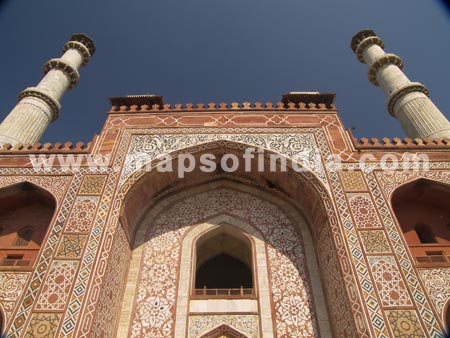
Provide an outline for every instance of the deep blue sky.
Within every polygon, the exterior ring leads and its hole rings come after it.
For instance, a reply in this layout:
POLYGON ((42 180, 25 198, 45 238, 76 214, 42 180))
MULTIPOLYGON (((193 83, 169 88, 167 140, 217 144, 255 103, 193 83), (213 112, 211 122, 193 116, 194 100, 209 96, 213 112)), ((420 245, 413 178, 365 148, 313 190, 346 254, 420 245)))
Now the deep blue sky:
POLYGON ((65 94, 60 118, 49 128, 42 142, 89 141, 95 132, 99 134, 109 108, 107 97, 147 93, 163 95, 166 103, 197 103, 245 101, 277 102, 287 91, 315 91, 336 93, 336 104, 346 127, 355 127, 355 135, 359 137, 405 137, 398 123, 386 112, 386 100, 380 88, 375 87, 367 81, 367 66, 360 64, 349 47, 352 36, 361 29, 372 28, 384 41, 388 52, 397 54, 403 58, 406 73, 411 80, 418 81, 429 87, 434 103, 450 118, 450 17, 439 1, 399 0, 392 1, 330 0, 225 0, 150 0, 70 1, 52 0, 26 1, 13 0, 0 3, 0 37, 1 41, 0 66, 0 119, 4 118, 14 105, 20 91, 39 82, 44 64, 47 60, 61 55, 61 48, 74 32, 84 32, 95 40, 97 51, 89 64, 80 70, 81 78, 77 87, 65 94))

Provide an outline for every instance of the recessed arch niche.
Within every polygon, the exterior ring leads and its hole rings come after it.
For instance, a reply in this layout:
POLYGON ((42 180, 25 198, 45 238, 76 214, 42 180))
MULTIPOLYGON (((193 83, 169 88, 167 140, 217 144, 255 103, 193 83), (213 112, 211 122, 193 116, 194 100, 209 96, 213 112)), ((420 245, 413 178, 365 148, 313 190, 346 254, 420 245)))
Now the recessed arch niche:
POLYGON ((232 297, 233 295, 240 296, 239 289, 250 291, 248 294, 253 294, 254 280, 254 263, 253 246, 251 240, 242 232, 228 224, 221 224, 221 225, 197 238, 194 245, 195 255, 195 262, 192 285, 193 285, 193 296, 221 296, 210 292, 206 295, 206 290, 234 290, 226 295, 232 297), (203 288, 205 292, 201 292, 203 288))
MULTIPOLYGON (((200 172, 197 168, 180 181, 175 172, 135 172, 123 182, 114 203, 122 205, 120 215, 120 225, 123 229, 123 234, 128 238, 133 255, 138 254, 142 247, 142 234, 138 230, 149 213, 163 210, 169 205, 168 201, 176 194, 178 198, 189 196, 197 186, 225 180, 267 192, 271 200, 278 198, 290 204, 295 213, 301 213, 305 228, 309 228, 312 239, 309 243, 314 251, 314 244, 319 253, 320 267, 326 288, 324 300, 329 306, 335 336, 344 337, 354 336, 358 330, 354 322, 364 319, 354 317, 350 309, 361 300, 355 298, 355 294, 346 290, 343 274, 348 278, 354 278, 341 270, 340 264, 346 264, 344 256, 338 256, 335 246, 340 246, 342 242, 338 228, 338 219, 334 209, 332 200, 327 189, 315 175, 307 170, 296 174, 288 164, 288 170, 284 172, 245 172, 240 168, 233 174, 217 171, 210 173, 200 172)), ((189 152, 197 159, 205 153, 213 153, 218 158, 223 154, 233 153, 240 157, 247 145, 228 141, 219 141, 183 149, 178 152, 189 152)), ((118 336, 122 337, 128 334, 129 319, 123 306, 129 302, 126 296, 117 296, 125 300, 117 311, 122 314, 120 321, 118 336)), ((133 269, 133 262, 127 274, 139 274, 139 270, 133 269)), ((175 167, 177 164, 177 153, 171 153, 175 167)), ((99 310, 96 321, 100 321, 103 313, 99 310)), ((319 269, 310 272, 319 275, 319 269)), ((324 336, 331 336, 332 332, 327 332, 324 336)), ((264 160, 268 162, 267 151, 264 160)), ((251 168, 258 168, 254 163, 251 168)), ((327 312, 324 306, 321 311, 327 312)), ((289 215, 292 211, 286 211, 289 215)))
POLYGON ((38 186, 28 182, 23 182, 6 187, 0 189, 0 257, 1 261, 0 268, 5 269, 22 269, 30 268, 39 252, 41 245, 45 238, 56 207, 56 202, 52 194, 46 190, 38 186))
POLYGON ((450 254, 450 208, 448 207, 450 198, 450 186, 439 182, 422 178, 405 184, 397 188, 392 195, 392 207, 401 229, 412 254, 418 263, 430 265, 450 265, 448 257, 450 254))

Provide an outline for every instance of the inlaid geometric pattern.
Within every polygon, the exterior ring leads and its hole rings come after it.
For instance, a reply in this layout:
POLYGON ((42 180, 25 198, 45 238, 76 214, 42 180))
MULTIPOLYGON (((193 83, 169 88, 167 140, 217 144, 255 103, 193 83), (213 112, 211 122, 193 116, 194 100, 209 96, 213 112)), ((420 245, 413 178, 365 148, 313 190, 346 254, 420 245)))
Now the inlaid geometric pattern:
POLYGON ((373 278, 375 279, 379 295, 381 299, 383 306, 387 307, 392 306, 408 306, 412 304, 403 280, 397 267, 397 265, 393 256, 369 256, 368 259, 372 270, 373 278))
POLYGON ((92 327, 92 335, 99 337, 114 337, 114 325, 105 325, 105 323, 113 323, 116 317, 115 316, 118 311, 117 306, 120 302, 122 293, 117 290, 123 290, 125 283, 125 278, 131 255, 131 251, 129 243, 122 226, 118 227, 112 248, 111 258, 106 271, 105 276, 104 286, 101 290, 99 298, 100 300, 97 307, 97 314, 92 327))
POLYGON ((398 338, 422 338, 427 337, 421 326, 416 313, 415 310, 406 309, 404 310, 394 310, 386 311, 388 318, 393 337, 398 338))
POLYGON ((391 250, 386 237, 384 230, 370 230, 364 231, 364 230, 359 232, 363 245, 364 249, 366 253, 387 253, 391 252, 391 250))
MULTIPOLYGON (((349 251, 343 243, 344 239, 341 234, 340 225, 336 218, 335 212, 328 194, 323 188, 315 176, 307 171, 297 175, 298 179, 306 184, 310 183, 319 190, 321 197, 328 202, 327 212, 330 220, 332 243, 338 245, 332 257, 339 257, 335 260, 339 266, 336 270, 336 276, 342 273, 343 283, 337 278, 337 285, 345 285, 350 291, 346 294, 342 294, 342 298, 349 302, 352 306, 332 306, 331 311, 337 319, 334 324, 339 336, 346 337, 356 337, 365 338, 370 336, 370 330, 367 325, 373 321, 376 333, 381 332, 380 337, 386 337, 385 333, 386 329, 381 312, 374 296, 375 292, 371 283, 368 273, 361 256, 358 263, 364 268, 364 284, 367 295, 362 296, 357 290, 358 282, 351 267, 349 251), (367 301, 374 316, 366 320, 365 301, 367 301), (343 314, 341 309, 351 309, 350 315, 343 314), (355 327, 355 322, 360 323, 355 327)), ((132 141, 132 134, 179 134, 186 135, 186 140, 173 146, 174 150, 185 148, 191 145, 188 138, 191 134, 208 134, 212 131, 207 128, 148 128, 144 129, 129 129, 125 130, 120 141, 117 146, 117 153, 114 164, 120 166, 127 154, 129 145, 132 141)), ((261 128, 257 132, 273 134, 281 133, 279 140, 283 140, 283 133, 289 134, 294 133, 312 133, 317 139, 317 143, 323 156, 330 155, 325 135, 320 128, 261 128)), ((127 192, 140 177, 144 174, 136 171, 129 179, 123 181, 123 185, 113 203, 119 205, 123 200, 127 192)), ((119 209, 115 208, 112 213, 106 235, 108 239, 105 243, 111 243, 115 231, 118 225, 119 209)), ((255 130, 248 128, 225 128, 220 131, 226 133, 239 133, 248 134, 252 138, 255 130)), ((101 267, 107 260, 110 246, 106 244, 101 249, 104 254, 100 257, 101 267)), ((341 190, 341 180, 336 172, 332 177, 335 189, 341 190)), ((335 196, 335 200, 342 204, 342 208, 347 208, 344 194, 340 191, 339 196, 335 196)), ((344 220, 344 226, 352 227, 349 213, 346 209, 344 212, 348 214, 344 220)), ((120 130, 114 124, 105 131, 114 133, 120 130)), ((89 317, 84 317, 82 324, 83 328, 89 326, 89 317)), ((89 308, 94 308, 95 300, 89 300, 89 308)), ((102 275, 104 270, 97 268, 96 275, 102 275)), ((357 243, 354 232, 352 243, 357 243)), ((87 337, 89 331, 84 331, 83 337, 87 337)), ((94 293, 98 283, 93 284, 94 293)), ((153 152, 152 148, 147 148, 148 152, 153 152)), ((354 254, 358 255, 357 247, 354 254)), ((120 118, 119 124, 124 121, 120 118)))
POLYGON ((86 244, 87 239, 87 235, 64 234, 61 239, 61 241, 56 254, 57 257, 72 258, 79 258, 86 244))
POLYGON ((95 214, 96 209, 98 201, 98 197, 78 197, 72 210, 70 215, 66 226, 65 231, 70 232, 86 232, 90 230, 95 214))
POLYGON ((188 338, 197 338, 201 336, 214 328, 219 326, 224 323, 238 330, 244 334, 249 338, 259 338, 259 320, 257 315, 191 315, 189 318, 188 338))
POLYGON ((24 285, 25 285, 30 274, 21 272, 0 272, 0 301, 16 301, 20 296, 23 290, 24 285))
POLYGON ((339 174, 345 191, 360 191, 367 190, 367 187, 364 181, 361 171, 340 171, 339 174))
POLYGON ((349 300, 348 300, 347 295, 342 292, 343 279, 339 267, 339 262, 337 257, 329 227, 324 227, 320 235, 318 247, 320 254, 318 255, 318 259, 321 263, 324 280, 326 280, 327 285, 324 289, 325 294, 330 305, 335 311, 330 312, 330 319, 333 323, 339 337, 357 337, 357 333, 352 330, 352 326, 348 325, 345 325, 345 320, 351 319, 352 314, 349 300))
MULTIPOLYGON (((440 325, 432 311, 432 303, 429 302, 425 294, 426 290, 421 285, 419 281, 419 275, 414 269, 401 235, 399 227, 394 220, 390 207, 386 201, 389 201, 391 192, 401 184, 422 177, 428 178, 443 183, 450 184, 450 172, 441 170, 417 171, 408 171, 410 172, 396 171, 387 173, 380 170, 367 174, 366 178, 371 191, 380 214, 383 219, 383 223, 387 232, 388 237, 393 245, 399 264, 418 310, 418 314, 422 320, 424 326, 431 337, 441 337, 442 333, 442 329, 440 325)), ((438 169, 449 168, 449 162, 430 162, 430 167, 435 167, 438 169)))
POLYGON ((16 305, 18 301, 24 290, 24 288, 30 276, 30 273, 14 272, 0 272, 0 303, 4 309, 4 313, 6 321, 9 320, 12 311, 16 305))
POLYGON ((358 228, 365 228, 380 227, 382 226, 370 196, 368 193, 348 193, 347 195, 352 212, 353 217, 358 228))
POLYGON ((5 168, 2 168, 2 173, 6 176, 0 176, 0 188, 4 187, 18 183, 25 182, 29 182, 48 190, 53 193, 58 201, 62 201, 66 189, 71 180, 71 176, 54 176, 36 175, 34 170, 24 169, 23 170, 17 169, 11 169, 9 173, 5 168))
POLYGON ((439 314, 444 315, 444 309, 445 305, 450 299, 450 268, 436 268, 434 269, 420 269, 419 272, 422 281, 424 285, 427 290, 427 293, 433 302, 436 309, 439 314))
POLYGON ((150 337, 170 336, 174 327, 173 309, 175 304, 180 251, 180 240, 191 225, 219 214, 233 215, 246 220, 260 231, 267 240, 268 268, 271 275, 271 290, 274 309, 276 331, 278 337, 293 337, 297 336, 312 337, 318 332, 317 323, 312 308, 311 288, 306 268, 302 242, 292 223, 278 207, 255 196, 230 189, 223 188, 197 194, 175 203, 158 216, 148 228, 143 254, 143 264, 136 294, 134 316, 132 322, 131 337, 152 336, 150 337))
POLYGON ((51 313, 32 313, 31 319, 24 337, 27 338, 37 338, 35 337, 44 338, 52 338, 56 336, 58 326, 61 318, 61 314, 51 313))
POLYGON ((147 135, 132 135, 130 144, 127 155, 127 160, 123 167, 120 179, 120 186, 132 175, 134 171, 139 171, 144 164, 133 162, 134 156, 139 156, 146 154, 149 160, 153 160, 157 157, 180 149, 213 142, 216 141, 230 141, 242 144, 244 148, 251 146, 256 148, 260 147, 275 152, 282 154, 290 158, 302 159, 302 162, 305 167, 314 172, 323 183, 327 182, 324 168, 319 155, 317 143, 313 134, 309 133, 289 134, 278 134, 276 133, 264 135, 255 134, 251 135, 234 133, 230 134, 219 134, 215 133, 205 134, 197 134, 200 130, 196 130, 197 133, 190 135, 178 135, 174 134, 169 137, 166 135, 151 134, 147 135))
POLYGON ((62 261, 54 261, 46 279, 36 306, 36 310, 62 310, 65 308, 71 287, 74 281, 74 277, 77 269, 78 261, 60 260, 62 261))
POLYGON ((85 175, 82 184, 80 188, 79 195, 100 195, 101 193, 107 177, 106 175, 85 175))
POLYGON ((65 221, 73 201, 75 194, 74 186, 78 186, 79 182, 79 176, 75 175, 73 176, 67 175, 67 172, 54 170, 56 174, 61 174, 61 176, 37 176, 33 169, 25 168, 19 168, 17 169, 2 169, 2 173, 8 175, 4 181, 4 177, 0 177, 0 187, 6 182, 16 182, 28 181, 40 186, 52 192, 60 204, 54 223, 50 224, 47 236, 47 241, 41 246, 41 253, 37 258, 35 265, 36 269, 31 273, 29 285, 25 290, 20 303, 16 309, 15 316, 9 327, 7 336, 12 338, 21 336, 24 326, 37 297, 42 282, 49 266, 65 221))
MULTIPOLYGON (((91 328, 95 320, 94 316, 102 318, 110 318, 119 311, 119 302, 110 307, 100 307, 108 312, 99 316, 99 311, 97 311, 97 304, 101 291, 104 286, 103 279, 106 272, 117 228, 106 221, 110 211, 109 208, 117 179, 117 171, 113 170, 109 174, 109 178, 106 182, 105 188, 100 200, 95 219, 82 260, 80 270, 69 304, 70 311, 66 312, 60 336, 65 337, 89 338, 93 335, 91 328), (92 273, 97 277, 88 284, 89 277, 92 273), (96 272, 92 272, 95 266, 97 266, 96 272), (106 250, 99 254, 100 249, 106 250), (75 326, 78 320, 80 325, 75 326), (105 237, 103 241, 101 237, 105 237)), ((105 333, 111 331, 111 322, 106 320, 101 322, 100 326, 105 333)), ((120 208, 111 208, 111 214, 119 216, 120 208)), ((104 300, 111 305, 111 299, 104 300)), ((117 265, 113 269, 117 269, 121 266, 117 265)), ((115 290, 117 294, 122 290, 115 290)), ((114 261, 109 263, 114 265, 114 261)), ((98 333, 101 337, 102 332, 98 333)), ((126 274, 126 270, 127 265, 124 270, 126 274)))

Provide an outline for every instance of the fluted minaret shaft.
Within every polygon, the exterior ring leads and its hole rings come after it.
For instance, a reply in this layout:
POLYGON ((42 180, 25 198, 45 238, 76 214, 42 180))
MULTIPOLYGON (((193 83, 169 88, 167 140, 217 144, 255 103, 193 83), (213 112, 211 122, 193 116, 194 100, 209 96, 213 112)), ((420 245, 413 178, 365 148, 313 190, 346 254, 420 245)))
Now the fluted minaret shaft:
POLYGON ((368 76, 371 83, 382 88, 388 98, 388 110, 391 115, 399 120, 408 137, 415 138, 450 138, 450 123, 428 97, 429 93, 427 88, 419 82, 411 82, 406 75, 402 72, 403 64, 402 59, 397 55, 385 53, 383 41, 371 30, 363 30, 356 34, 351 41, 351 47, 360 62, 367 64, 369 68, 369 72, 368 76))
POLYGON ((78 81, 79 77, 78 69, 88 63, 95 51, 95 47, 92 40, 87 36, 83 34, 74 34, 69 41, 64 45, 61 58, 53 59, 49 60, 45 65, 44 69, 45 75, 36 87, 27 88, 19 94, 19 100, 17 104, 0 125, 0 144, 10 143, 11 144, 32 144, 38 142, 48 126, 52 122, 58 118, 61 106, 60 100, 65 92, 69 89, 75 87, 78 81))

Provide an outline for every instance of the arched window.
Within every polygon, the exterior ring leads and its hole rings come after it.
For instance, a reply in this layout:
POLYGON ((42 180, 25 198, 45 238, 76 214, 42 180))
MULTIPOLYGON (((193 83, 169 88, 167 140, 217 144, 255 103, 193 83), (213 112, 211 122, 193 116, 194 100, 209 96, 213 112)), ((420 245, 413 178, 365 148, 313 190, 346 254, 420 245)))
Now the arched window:
POLYGON ((19 269, 31 267, 44 239, 55 210, 55 201, 52 195, 47 191, 28 182, 18 184, 0 189, 0 223, 3 230, 0 233, 0 269, 19 269))
POLYGON ((194 282, 194 296, 201 296, 211 298, 243 297, 254 296, 253 260, 252 245, 249 239, 243 234, 238 232, 237 230, 233 231, 231 226, 223 226, 206 234, 196 241, 196 264, 194 282))
POLYGON ((424 179, 420 179, 404 185, 394 191, 392 198, 392 206, 407 243, 413 256, 415 257, 418 264, 433 265, 450 265, 450 230, 449 226, 450 220, 450 209, 448 205, 450 198, 450 187, 440 183, 424 179))
POLYGON ((13 244, 13 246, 28 246, 29 242, 30 242, 33 235, 33 229, 31 226, 27 226, 27 227, 20 229, 17 233, 17 235, 13 244))

